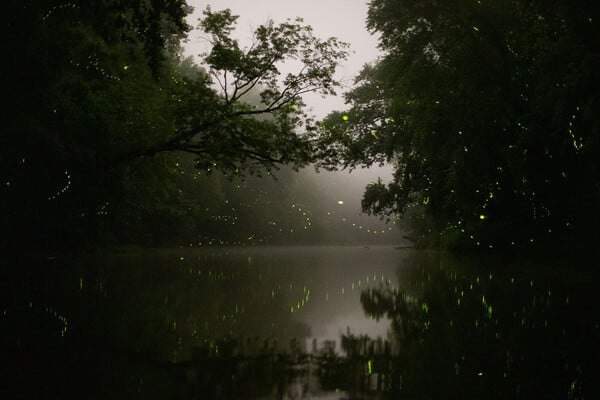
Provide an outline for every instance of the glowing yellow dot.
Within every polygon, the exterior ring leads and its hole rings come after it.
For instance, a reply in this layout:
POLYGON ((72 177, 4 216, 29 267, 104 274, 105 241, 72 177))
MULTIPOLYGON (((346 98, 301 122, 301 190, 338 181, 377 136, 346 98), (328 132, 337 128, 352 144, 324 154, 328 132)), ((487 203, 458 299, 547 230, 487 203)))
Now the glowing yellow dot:
POLYGON ((338 199, 337 204, 342 205, 344 204, 344 201, 343 200, 339 200, 338 199))
POLYGON ((482 214, 482 215, 479 216, 480 219, 483 220, 487 217, 486 216, 482 214))
POLYGON ((342 118, 344 121, 348 121, 349 117, 347 115, 343 115, 342 118))

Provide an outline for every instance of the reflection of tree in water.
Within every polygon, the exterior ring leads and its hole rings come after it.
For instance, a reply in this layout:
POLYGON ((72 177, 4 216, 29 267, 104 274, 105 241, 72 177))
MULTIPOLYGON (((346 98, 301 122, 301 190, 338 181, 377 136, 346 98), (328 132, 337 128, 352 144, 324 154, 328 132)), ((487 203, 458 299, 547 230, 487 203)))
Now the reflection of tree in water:
POLYGON ((393 371, 389 388, 390 397, 415 398, 565 398, 574 399, 598 398, 598 360, 600 335, 598 325, 598 302, 593 295, 593 287, 580 279, 552 276, 548 273, 525 271, 498 263, 497 267, 476 265, 468 260, 441 259, 434 257, 413 263, 416 267, 402 269, 400 276, 401 290, 393 290, 387 286, 366 290, 361 293, 361 302, 366 313, 376 319, 389 318, 397 352, 392 361, 393 371))
POLYGON ((402 291, 385 287, 380 287, 379 289, 371 288, 364 290, 361 294, 361 302, 366 314, 378 320, 382 318, 387 318, 391 320, 392 324, 392 329, 398 342, 398 344, 408 348, 415 340, 419 338, 422 328, 420 323, 421 319, 421 310, 416 299, 412 298, 402 291))

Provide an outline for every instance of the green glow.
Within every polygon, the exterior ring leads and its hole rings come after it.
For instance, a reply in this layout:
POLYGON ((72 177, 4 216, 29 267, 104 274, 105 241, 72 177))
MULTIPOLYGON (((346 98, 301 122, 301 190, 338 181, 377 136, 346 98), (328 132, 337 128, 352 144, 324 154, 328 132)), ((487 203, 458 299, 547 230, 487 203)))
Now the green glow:
POLYGON ((377 139, 378 139, 378 136, 376 130, 371 130, 371 135, 377 139))
POLYGON ((480 220, 482 220, 486 219, 486 216, 482 214, 482 215, 479 216, 480 220))
POLYGON ((368 374, 371 375, 372 373, 372 360, 368 360, 367 366, 368 368, 368 374))
POLYGON ((423 204, 426 205, 429 203, 429 197, 427 197, 423 200, 423 204))
POLYGON ((83 277, 80 277, 79 286, 80 290, 84 289, 83 288, 83 277))
POLYGON ((348 121, 349 117, 347 115, 343 115, 342 118, 344 121, 348 121))
POLYGON ((428 313, 429 309, 428 305, 427 303, 423 303, 422 306, 422 310, 426 313, 428 313))

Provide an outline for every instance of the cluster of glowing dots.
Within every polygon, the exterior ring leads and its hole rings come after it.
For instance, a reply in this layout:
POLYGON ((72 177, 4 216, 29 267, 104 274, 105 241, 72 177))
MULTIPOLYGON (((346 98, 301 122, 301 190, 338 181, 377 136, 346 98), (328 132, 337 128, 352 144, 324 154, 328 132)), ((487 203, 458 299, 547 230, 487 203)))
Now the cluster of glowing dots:
MULTIPOLYGON (((579 138, 579 140, 577 140, 573 131, 573 123, 577 117, 574 115, 571 116, 571 121, 569 121, 569 126, 568 130, 569 134, 570 135, 572 140, 573 146, 575 150, 580 151, 583 147, 582 138, 579 138)), ((578 112, 580 109, 578 106, 576 109, 578 112)))
MULTIPOLYGON (((543 324, 540 318, 538 323, 531 317, 532 312, 531 308, 539 308, 540 306, 549 305, 552 297, 552 290, 547 290, 542 293, 538 293, 533 295, 529 304, 516 308, 522 310, 521 326, 526 327, 536 328, 536 325, 547 328, 549 323, 548 318, 543 318, 543 324)), ((484 318, 491 320, 494 313, 493 307, 483 292, 480 301, 483 311, 484 318)), ((477 276, 475 280, 469 282, 468 289, 472 292, 476 291, 476 286, 481 284, 487 280, 477 276)), ((457 302, 457 307, 460 307, 465 296, 465 290, 460 290, 456 285, 453 292, 458 295, 457 302)), ((530 288, 534 288, 535 284, 533 280, 524 280, 522 283, 530 288)), ((510 286, 516 285, 514 276, 510 278, 510 286)), ((478 329, 480 325, 480 320, 474 320, 474 326, 478 329)), ((570 299, 568 295, 564 300, 566 305, 570 305, 570 299)), ((486 279, 490 281, 494 278, 491 272, 486 279)), ((517 312, 512 315, 517 318, 517 312)), ((499 337, 497 333, 496 337, 499 337)))
POLYGON ((65 4, 52 7, 42 18, 42 21, 46 21, 53 13, 62 9, 73 8, 78 8, 78 6, 74 3, 69 3, 65 4))
MULTIPOLYGON (((105 78, 115 80, 119 80, 121 79, 117 76, 109 74, 100 64, 99 60, 96 58, 88 55, 88 63, 83 67, 87 70, 93 70, 101 75, 105 78)), ((70 64, 75 65, 75 67, 79 67, 80 63, 70 60, 70 64)), ((127 65, 123 67, 124 72, 130 68, 127 65)))
MULTIPOLYGON (((309 228, 312 224, 310 216, 313 213, 311 213, 304 208, 304 212, 302 207, 292 203, 291 207, 297 210, 298 213, 302 213, 302 218, 306 219, 305 220, 305 224, 303 227, 304 230, 308 230, 309 228)), ((293 229, 290 229, 290 232, 293 232, 293 229)))
MULTIPOLYGON (((294 305, 290 306, 290 312, 293 313, 298 311, 308 303, 310 299, 311 291, 304 286, 303 291, 303 297, 299 300, 296 303, 294 307, 294 305)), ((272 292, 272 296, 274 296, 274 292, 272 292)), ((291 289, 291 284, 290 287, 291 289)))
POLYGON ((58 320, 62 324, 60 334, 63 338, 66 334, 68 326, 68 322, 65 316, 59 313, 54 309, 50 307, 45 307, 45 311, 47 314, 52 316, 58 320))
MULTIPOLYGON (((345 223, 351 224, 352 227, 364 232, 375 234, 383 234, 387 231, 382 228, 380 230, 368 228, 363 228, 363 226, 350 221, 346 217, 340 218, 340 222, 345 223)), ((291 207, 294 208, 300 212, 303 212, 303 216, 307 215, 307 211, 302 211, 302 207, 295 205, 297 204, 292 204, 291 207)), ((307 223, 304 227, 306 231, 311 224, 310 217, 306 217, 307 223)), ((337 200, 337 205, 341 206, 345 204, 344 200, 337 200)), ((326 215, 330 216, 334 213, 332 211, 328 211, 326 215)), ((388 227, 388 231, 391 231, 393 229, 390 227, 388 227)), ((293 232, 292 228, 289 232, 293 232)))
MULTIPOLYGON (((494 249, 494 244, 491 243, 483 244, 481 242, 475 235, 466 231, 465 225, 461 219, 455 224, 450 224, 440 233, 440 237, 444 235, 449 231, 453 229, 459 229, 461 233, 469 235, 469 239, 474 242, 476 246, 481 247, 479 246, 486 245, 490 249, 494 249)), ((482 208, 485 209, 488 207, 490 201, 495 197, 493 192, 490 189, 489 193, 485 199, 482 208)), ((475 214, 475 216, 480 222, 486 221, 489 217, 487 214, 481 213, 479 214, 475 214)), ((525 244, 531 245, 535 242, 534 238, 530 238, 525 244)), ((517 245, 517 241, 511 240, 509 245, 513 246, 517 245)), ((495 182, 497 190, 501 190, 499 182, 495 182)), ((423 202, 423 204, 427 204, 429 202, 429 198, 426 198, 423 202)), ((548 233, 552 233, 552 230, 548 228, 548 233)), ((479 188, 474 192, 480 193, 479 188)), ((454 194, 454 189, 450 191, 454 194)), ((422 237, 426 237, 423 234, 422 237)))
MULTIPOLYGON (((249 236, 243 240, 224 240, 213 236, 203 235, 199 235, 199 241, 197 242, 197 246, 225 246, 229 245, 236 246, 244 246, 248 244, 257 243, 266 243, 273 237, 269 235, 258 235, 254 234, 249 236)), ((189 243, 186 247, 194 247, 194 243, 189 243)))
POLYGON ((107 207, 109 206, 109 202, 106 202, 101 206, 97 212, 97 215, 104 215, 104 216, 108 215, 107 207))
MULTIPOLYGON (((61 325, 60 330, 60 336, 63 337, 66 335, 68 327, 68 321, 66 317, 62 314, 52 307, 44 307, 43 310, 44 313, 58 320, 61 325)), ((33 301, 29 301, 28 306, 29 310, 35 310, 33 301)), ((4 309, 2 314, 6 317, 8 314, 8 310, 4 309)))
POLYGON ((70 189, 71 181, 71 176, 69 172, 64 170, 64 174, 67 180, 67 181, 66 185, 54 194, 48 197, 48 200, 54 200, 65 193, 66 192, 70 189))

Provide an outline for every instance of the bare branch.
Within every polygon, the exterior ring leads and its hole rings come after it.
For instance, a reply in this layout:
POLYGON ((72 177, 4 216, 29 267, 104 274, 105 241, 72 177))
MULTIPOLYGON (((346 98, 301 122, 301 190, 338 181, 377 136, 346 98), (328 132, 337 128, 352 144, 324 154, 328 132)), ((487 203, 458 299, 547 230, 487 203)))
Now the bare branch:
POLYGON ((210 75, 214 76, 217 81, 219 85, 222 89, 225 93, 226 91, 226 90, 223 84, 219 78, 219 77, 216 72, 212 69, 210 69, 209 72, 210 75))
POLYGON ((228 92, 227 87, 227 70, 224 70, 223 77, 224 75, 224 84, 223 86, 226 103, 229 104, 228 92))

